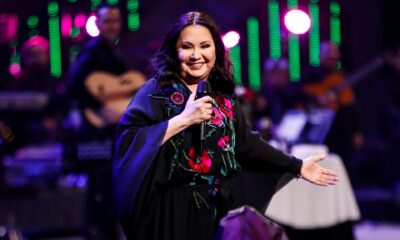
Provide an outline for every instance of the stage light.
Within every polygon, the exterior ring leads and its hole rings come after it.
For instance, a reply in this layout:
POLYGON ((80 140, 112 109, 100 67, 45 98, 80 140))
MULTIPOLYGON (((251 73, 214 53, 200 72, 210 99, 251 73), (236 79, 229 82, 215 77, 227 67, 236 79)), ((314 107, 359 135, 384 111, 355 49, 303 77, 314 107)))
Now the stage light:
POLYGON ((107 0, 107 3, 112 6, 118 4, 119 0, 107 0))
POLYGON ((75 16, 74 21, 74 26, 78 28, 81 28, 85 26, 86 21, 86 17, 84 13, 79 13, 75 16))
POLYGON ((79 36, 81 32, 80 29, 81 28, 73 27, 72 27, 70 32, 70 36, 71 38, 75 38, 79 36))
POLYGON ((241 69, 241 60, 240 45, 237 45, 229 49, 229 54, 233 67, 233 74, 236 84, 241 85, 242 85, 242 79, 241 74, 242 76, 241 69))
POLYGON ((98 28, 96 24, 97 18, 98 17, 94 16, 95 15, 89 17, 86 23, 86 30, 88 34, 92 37, 97 37, 99 34, 100 33, 98 28))
POLYGON ((9 71, 11 75, 15 77, 21 74, 21 67, 19 63, 11 63, 9 66, 9 71))
POLYGON ((37 27, 39 22, 39 19, 37 15, 33 15, 29 17, 27 21, 28 28, 32 29, 37 27))
POLYGON ((335 1, 331 1, 333 2, 330 2, 330 14, 331 12, 330 21, 330 41, 336 44, 336 45, 340 45, 341 41, 341 22, 340 17, 341 9, 339 3, 335 1))
POLYGON ((223 35, 222 39, 225 47, 227 48, 231 48, 235 46, 239 43, 240 38, 240 34, 238 32, 234 31, 229 31, 229 32, 224 35, 223 35))
POLYGON ((319 11, 318 0, 314 0, 310 2, 309 7, 309 12, 312 24, 310 28, 309 35, 309 64, 312 66, 316 66, 316 67, 320 65, 319 53, 320 43, 320 32, 319 21, 320 23, 319 16, 319 11))
POLYGON ((261 72, 260 65, 259 30, 259 20, 254 17, 249 17, 247 20, 247 24, 248 54, 248 77, 249 87, 254 90, 258 91, 261 86, 261 72))
POLYGON ((91 4, 91 10, 93 10, 93 11, 97 9, 100 5, 102 1, 103 0, 90 0, 91 4))
POLYGON ((48 4, 48 13, 49 17, 48 22, 50 51, 50 67, 51 75, 57 78, 62 77, 62 71, 61 48, 61 38, 59 10, 59 5, 57 1, 53 1, 48 4))
POLYGON ((304 12, 300 10, 296 9, 295 10, 291 10, 285 15, 284 19, 285 25, 288 30, 294 34, 302 34, 308 31, 310 27, 311 23, 310 17, 304 12))
POLYGON ((139 1, 137 0, 127 0, 126 5, 128 11, 127 16, 127 21, 128 29, 131 31, 135 31, 139 30, 140 26, 140 16, 138 11, 139 5, 139 1))
POLYGON ((131 31, 135 31, 139 29, 140 25, 140 17, 138 12, 129 12, 128 15, 128 29, 131 31))
POLYGON ((281 43, 280 24, 281 26, 280 20, 279 3, 276 1, 269 1, 268 4, 268 22, 269 36, 269 40, 270 58, 273 59, 278 60, 281 56, 281 43))
POLYGON ((62 37, 68 37, 70 33, 72 26, 72 19, 70 14, 68 13, 64 13, 61 18, 61 33, 62 37))

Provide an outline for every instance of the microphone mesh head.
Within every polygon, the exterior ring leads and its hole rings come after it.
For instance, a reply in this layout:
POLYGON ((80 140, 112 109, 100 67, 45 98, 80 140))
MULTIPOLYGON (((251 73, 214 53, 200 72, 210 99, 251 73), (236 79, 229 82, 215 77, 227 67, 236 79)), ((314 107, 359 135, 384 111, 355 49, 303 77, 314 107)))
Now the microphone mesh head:
POLYGON ((200 81, 198 84, 197 88, 196 97, 197 98, 199 98, 210 94, 211 90, 211 87, 208 81, 200 81))

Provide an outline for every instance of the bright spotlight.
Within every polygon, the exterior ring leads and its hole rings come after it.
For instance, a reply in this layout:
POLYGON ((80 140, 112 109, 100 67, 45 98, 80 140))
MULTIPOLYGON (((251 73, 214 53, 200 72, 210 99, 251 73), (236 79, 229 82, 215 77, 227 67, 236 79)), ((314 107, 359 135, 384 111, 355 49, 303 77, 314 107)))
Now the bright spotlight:
POLYGON ((97 37, 99 34, 99 30, 97 26, 96 21, 97 20, 96 16, 90 16, 87 21, 86 24, 86 30, 88 34, 92 37, 97 37))
POLYGON ((229 31, 229 32, 224 35, 223 35, 222 39, 225 47, 227 48, 231 48, 235 46, 239 43, 240 38, 240 34, 238 32, 234 31, 229 31))
POLYGON ((302 34, 308 31, 310 27, 311 23, 310 16, 309 18, 308 14, 303 11, 299 10, 291 10, 285 15, 284 20, 284 22, 287 29, 291 32, 295 34, 302 34))

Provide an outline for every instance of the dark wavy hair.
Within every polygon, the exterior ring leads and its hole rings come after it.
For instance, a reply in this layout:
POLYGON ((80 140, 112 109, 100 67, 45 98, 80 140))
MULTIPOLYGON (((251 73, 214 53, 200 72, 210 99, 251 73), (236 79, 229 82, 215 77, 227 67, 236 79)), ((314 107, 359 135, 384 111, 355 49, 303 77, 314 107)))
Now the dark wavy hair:
POLYGON ((179 63, 176 48, 176 44, 183 29, 191 25, 201 25, 207 28, 211 34, 215 45, 216 53, 216 61, 214 66, 210 73, 208 80, 210 83, 213 90, 220 94, 231 96, 234 92, 234 84, 232 72, 232 65, 228 57, 226 57, 226 53, 219 29, 212 18, 206 14, 201 12, 188 12, 180 17, 176 23, 172 25, 165 37, 162 45, 151 61, 151 75, 150 77, 158 81, 161 87, 167 85, 169 85, 178 80, 179 67, 179 63))

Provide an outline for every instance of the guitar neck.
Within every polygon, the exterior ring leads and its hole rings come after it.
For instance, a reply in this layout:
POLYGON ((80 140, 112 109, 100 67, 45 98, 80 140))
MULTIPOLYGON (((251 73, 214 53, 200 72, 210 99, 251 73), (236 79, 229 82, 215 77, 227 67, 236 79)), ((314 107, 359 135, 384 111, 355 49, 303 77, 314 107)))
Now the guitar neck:
POLYGON ((345 78, 345 80, 341 85, 337 86, 336 91, 340 91, 348 87, 350 87, 357 83, 366 77, 370 74, 378 69, 382 66, 383 66, 385 62, 384 58, 380 57, 376 57, 371 61, 367 64, 365 65, 349 76, 345 78))

